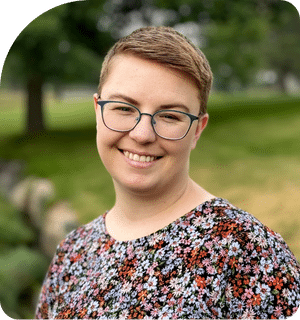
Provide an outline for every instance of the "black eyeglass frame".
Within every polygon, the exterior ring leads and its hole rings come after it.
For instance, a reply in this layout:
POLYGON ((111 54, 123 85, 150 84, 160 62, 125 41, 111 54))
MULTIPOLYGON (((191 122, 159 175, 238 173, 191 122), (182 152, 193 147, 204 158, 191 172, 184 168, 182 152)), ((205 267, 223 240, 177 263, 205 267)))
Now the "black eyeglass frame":
POLYGON ((107 128, 113 131, 120 132, 129 132, 133 130, 138 124, 140 122, 142 114, 143 115, 147 115, 151 117, 151 124, 155 134, 164 139, 171 140, 180 140, 184 138, 188 133, 191 127, 193 122, 200 119, 200 117, 181 111, 177 110, 170 110, 172 109, 166 110, 159 110, 152 114, 146 113, 141 113, 139 109, 133 105, 129 103, 120 101, 106 100, 98 100, 97 103, 101 108, 102 121, 107 128), (105 122, 103 114, 103 110, 104 106, 107 103, 120 103, 132 107, 138 111, 139 115, 139 116, 135 125, 131 129, 127 130, 118 130, 110 128, 105 122), (167 138, 162 136, 156 132, 155 125, 154 116, 157 114, 164 112, 169 112, 167 111, 176 112, 187 115, 190 119, 190 123, 189 127, 186 132, 182 137, 178 138, 167 138))

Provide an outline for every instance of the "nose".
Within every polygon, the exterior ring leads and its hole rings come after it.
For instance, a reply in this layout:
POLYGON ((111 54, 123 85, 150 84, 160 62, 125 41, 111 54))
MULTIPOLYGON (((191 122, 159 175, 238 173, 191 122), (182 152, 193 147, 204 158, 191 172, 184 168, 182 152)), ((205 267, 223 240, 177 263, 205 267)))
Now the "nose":
POLYGON ((141 118, 139 122, 134 129, 129 132, 129 136, 133 139, 139 143, 146 144, 144 143, 154 142, 156 139, 156 135, 153 129, 151 122, 152 119, 150 114, 146 113, 141 113, 141 118))

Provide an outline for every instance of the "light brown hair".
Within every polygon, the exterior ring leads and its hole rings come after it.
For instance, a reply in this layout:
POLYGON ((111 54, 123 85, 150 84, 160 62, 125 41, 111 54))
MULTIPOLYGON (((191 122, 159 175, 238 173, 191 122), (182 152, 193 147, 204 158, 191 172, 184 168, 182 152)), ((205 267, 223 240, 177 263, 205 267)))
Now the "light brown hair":
POLYGON ((137 30, 125 37, 120 39, 108 52, 103 62, 98 89, 99 96, 101 93, 102 87, 109 73, 110 67, 113 57, 119 54, 131 54, 147 60, 154 61, 164 66, 180 72, 184 74, 193 81, 199 90, 200 106, 200 113, 206 113, 208 98, 212 83, 212 73, 208 62, 202 51, 198 48, 189 40, 184 36, 170 27, 145 27, 137 30))

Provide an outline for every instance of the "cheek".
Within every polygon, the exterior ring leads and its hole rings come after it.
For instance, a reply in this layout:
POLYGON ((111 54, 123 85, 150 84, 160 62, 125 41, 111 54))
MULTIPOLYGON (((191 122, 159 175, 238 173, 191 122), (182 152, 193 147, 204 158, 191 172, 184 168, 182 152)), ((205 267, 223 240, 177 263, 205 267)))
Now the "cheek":
POLYGON ((97 136, 97 146, 98 154, 100 158, 102 163, 108 172, 111 174, 111 171, 112 165, 115 161, 112 150, 110 140, 104 136, 98 133, 97 136))
POLYGON ((97 133, 96 141, 98 153, 101 159, 102 159, 102 151, 104 147, 103 142, 101 136, 97 133))
POLYGON ((103 137, 101 137, 97 136, 97 148, 100 155, 100 156, 105 155, 105 151, 107 154, 107 152, 109 148, 109 146, 108 141, 103 139, 103 137))
MULTIPOLYGON (((178 153, 178 161, 180 161, 181 162, 183 167, 188 169, 189 167, 190 159, 190 155, 193 148, 193 143, 192 139, 187 139, 180 149, 178 153)), ((188 138, 187 136, 186 138, 188 138)))
POLYGON ((170 145, 168 149, 167 149, 170 156, 174 158, 175 163, 180 164, 178 163, 183 163, 184 165, 189 162, 189 160, 191 149, 191 142, 187 139, 188 140, 182 139, 184 140, 174 141, 175 142, 171 145, 170 145))
POLYGON ((113 131, 109 129, 102 124, 101 123, 98 127, 96 141, 97 145, 98 153, 103 163, 108 166, 117 159, 114 158, 118 155, 119 152, 117 146, 119 142, 126 134, 127 133, 122 133, 113 131))
POLYGON ((178 155, 178 160, 182 163, 184 167, 189 166, 189 162, 191 149, 186 147, 181 150, 181 151, 178 155))
POLYGON ((116 143, 118 134, 106 128, 100 127, 97 131, 97 135, 96 139, 98 152, 101 158, 101 159, 105 157, 105 155, 109 153, 109 151, 116 143))

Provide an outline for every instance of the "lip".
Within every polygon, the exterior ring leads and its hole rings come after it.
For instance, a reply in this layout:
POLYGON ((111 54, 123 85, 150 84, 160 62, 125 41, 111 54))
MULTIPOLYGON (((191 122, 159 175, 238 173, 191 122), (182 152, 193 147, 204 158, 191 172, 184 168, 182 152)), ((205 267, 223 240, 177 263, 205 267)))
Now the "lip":
POLYGON ((125 161, 133 167, 141 169, 146 168, 148 168, 154 166, 155 164, 162 156, 158 156, 144 152, 135 151, 127 149, 118 149, 124 158, 125 161), (149 161, 136 161, 125 156, 124 152, 128 152, 134 154, 138 154, 136 155, 142 156, 154 158, 153 160, 149 161))

